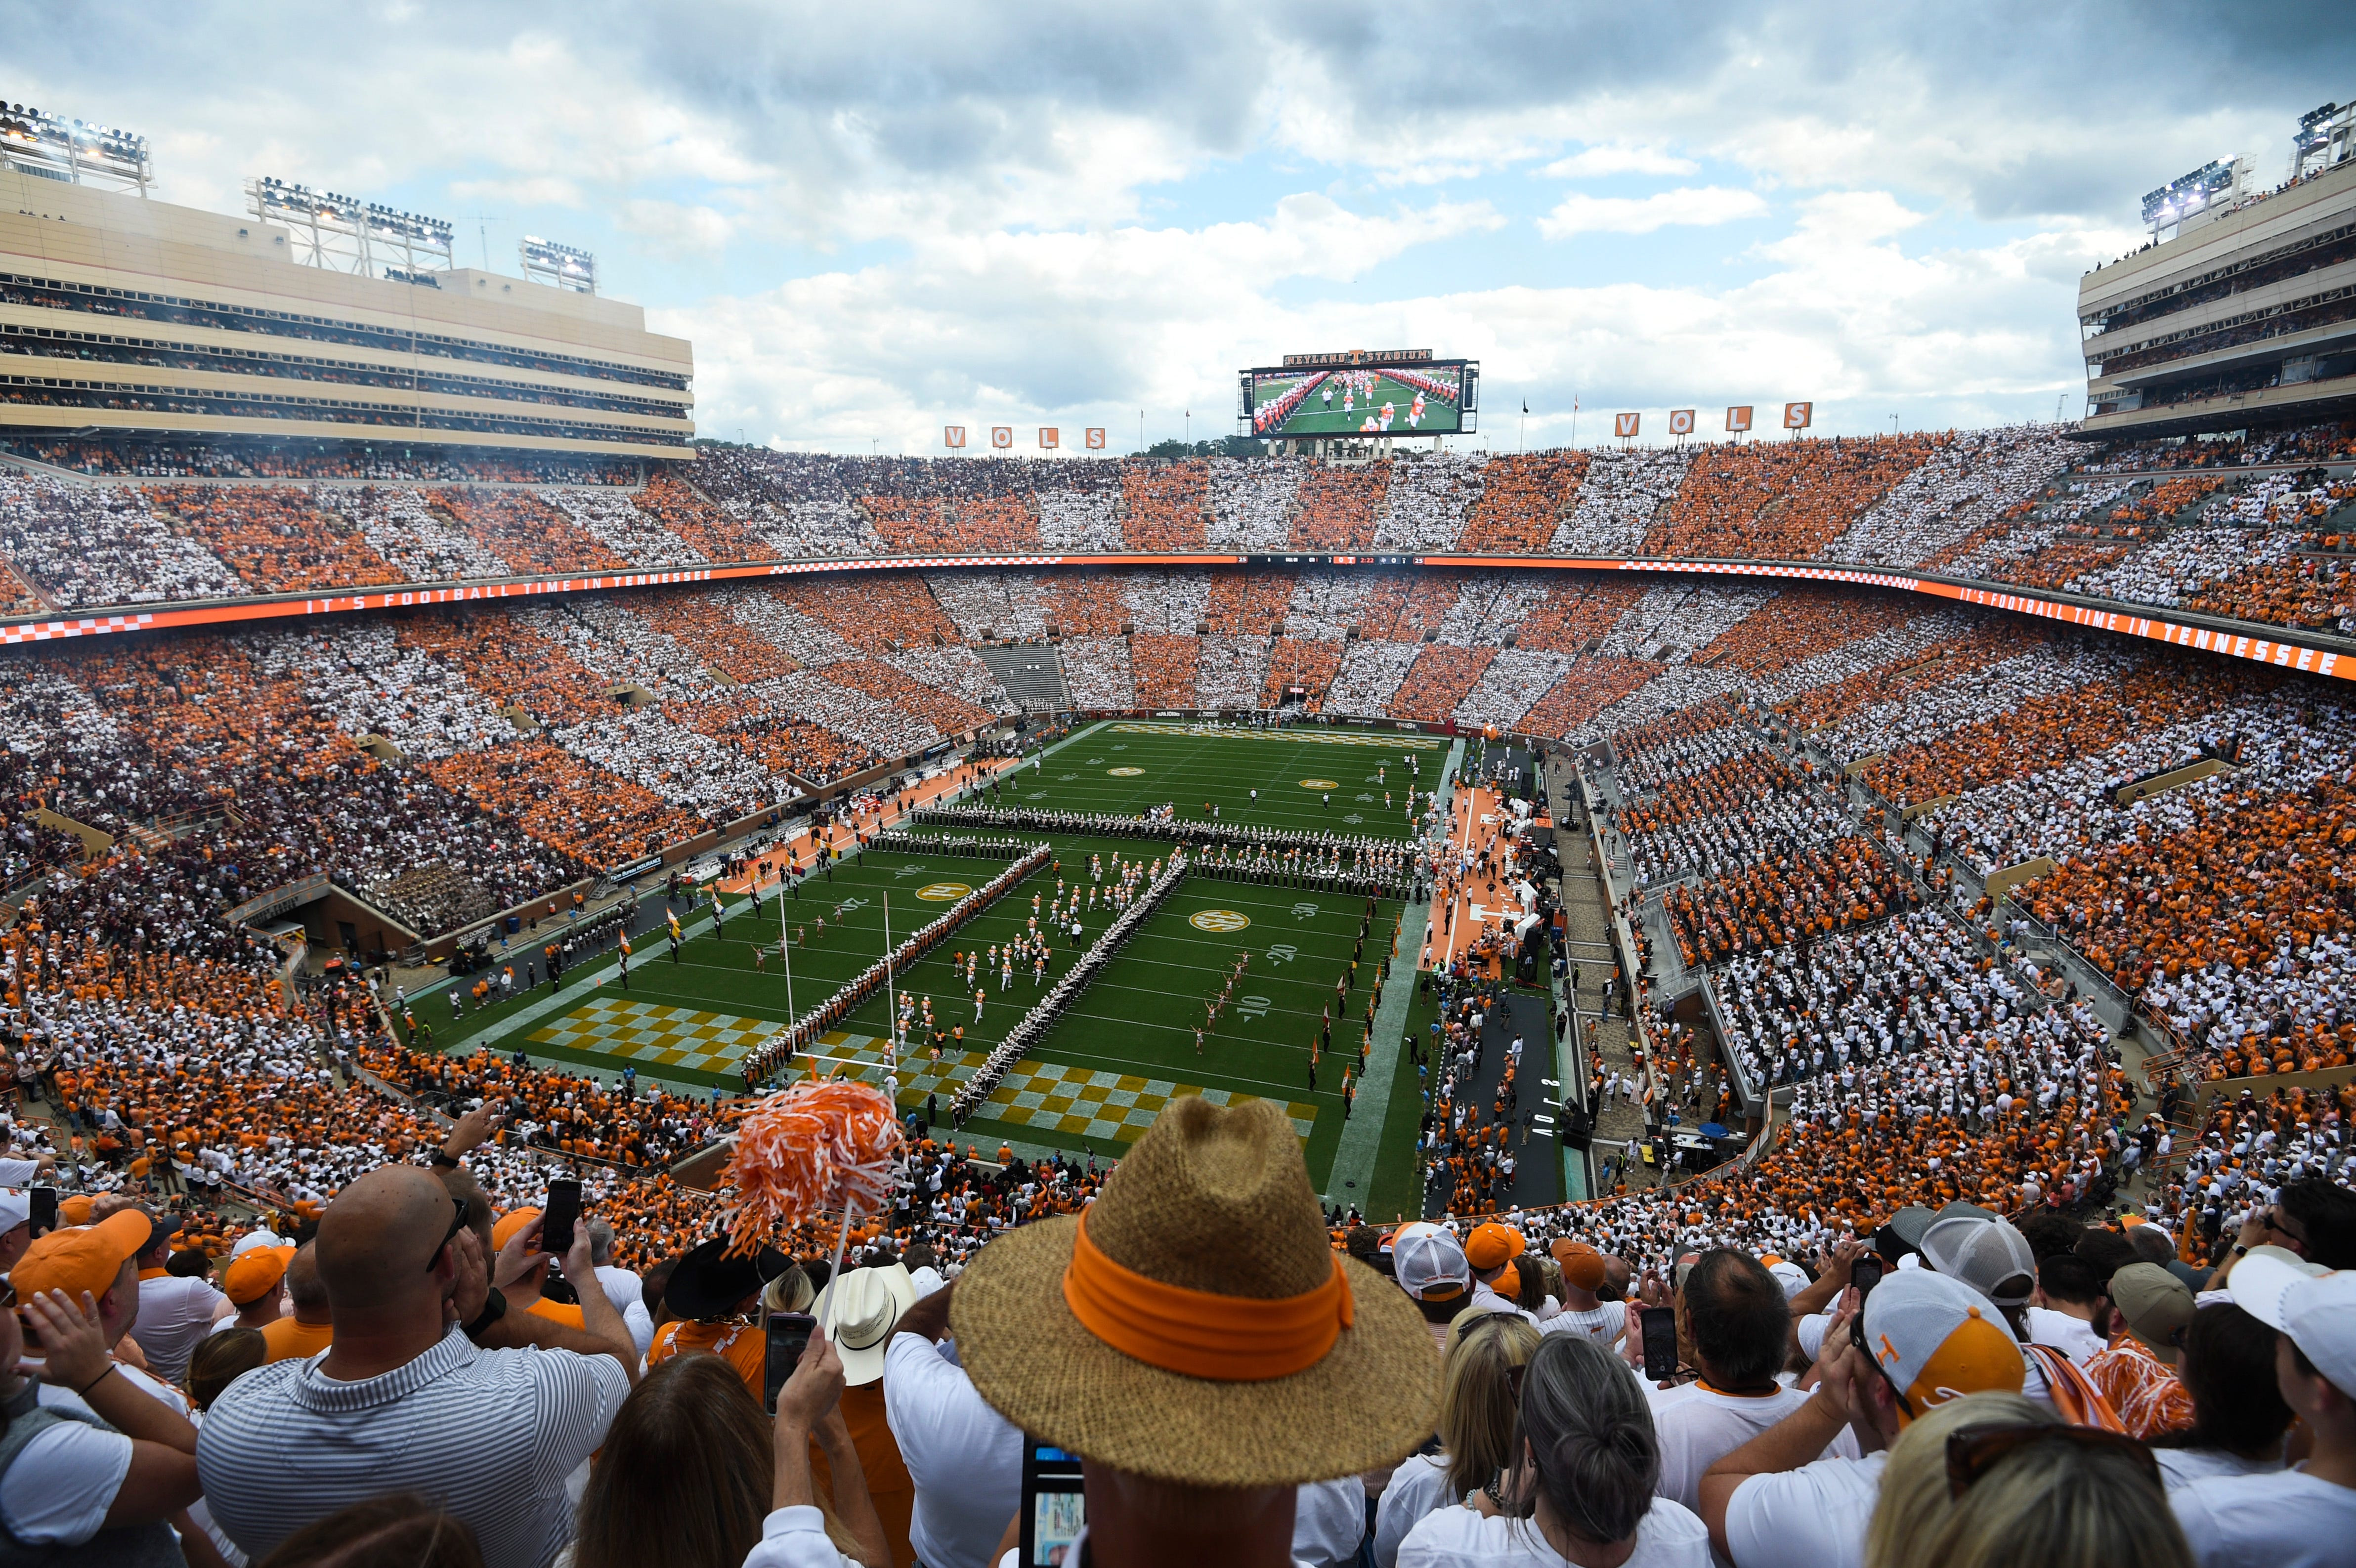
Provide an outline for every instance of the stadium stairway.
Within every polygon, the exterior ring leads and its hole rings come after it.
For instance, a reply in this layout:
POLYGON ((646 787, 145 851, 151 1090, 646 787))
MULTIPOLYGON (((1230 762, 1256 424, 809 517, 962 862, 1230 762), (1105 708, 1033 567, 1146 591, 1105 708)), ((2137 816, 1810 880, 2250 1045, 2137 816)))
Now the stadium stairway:
POLYGON ((1007 645, 977 645, 973 649, 1024 711, 1066 709, 1072 706, 1056 646, 1044 643, 1007 645))

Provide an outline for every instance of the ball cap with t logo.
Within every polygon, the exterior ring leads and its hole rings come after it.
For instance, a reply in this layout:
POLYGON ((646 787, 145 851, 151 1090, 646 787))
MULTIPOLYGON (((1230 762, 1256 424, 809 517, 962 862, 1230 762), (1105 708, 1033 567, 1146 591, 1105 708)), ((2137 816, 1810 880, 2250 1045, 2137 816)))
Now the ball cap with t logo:
POLYGON ((1909 1421, 1954 1398, 1982 1392, 2020 1392, 2026 1375, 2026 1361, 1997 1307, 1977 1292, 1952 1278, 1922 1270, 1889 1273, 1865 1300, 1862 1322, 1864 1347, 1905 1402, 1901 1421, 1909 1421))
POLYGON ((982 1399, 1027 1433, 1096 1462, 1156 1480, 1220 1488, 1297 1485, 1393 1465, 1430 1436, 1438 1414, 1441 1363, 1429 1329, 1402 1290, 1365 1265, 1333 1252, 1291 1121, 1281 1105, 1260 1100, 1223 1107, 1191 1095, 1170 1104, 1117 1167, 1087 1213, 1020 1226, 990 1242, 959 1276, 949 1312, 959 1357, 982 1399))

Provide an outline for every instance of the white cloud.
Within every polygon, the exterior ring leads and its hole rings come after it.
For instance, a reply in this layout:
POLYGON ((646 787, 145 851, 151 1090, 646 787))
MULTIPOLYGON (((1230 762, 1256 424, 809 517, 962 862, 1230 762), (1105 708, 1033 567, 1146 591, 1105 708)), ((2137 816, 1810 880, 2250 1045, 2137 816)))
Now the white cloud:
POLYGON ((1754 192, 1718 187, 1680 187, 1643 197, 1598 197, 1572 192, 1537 223, 1546 239, 1558 240, 1591 232, 1647 234, 1667 226, 1708 227, 1763 216, 1769 211, 1766 202, 1754 192))
POLYGON ((1698 165, 1690 160, 1651 148, 1612 145, 1590 146, 1578 153, 1549 163, 1536 172, 1545 177, 1572 179, 1633 174, 1675 176, 1694 173, 1698 165))

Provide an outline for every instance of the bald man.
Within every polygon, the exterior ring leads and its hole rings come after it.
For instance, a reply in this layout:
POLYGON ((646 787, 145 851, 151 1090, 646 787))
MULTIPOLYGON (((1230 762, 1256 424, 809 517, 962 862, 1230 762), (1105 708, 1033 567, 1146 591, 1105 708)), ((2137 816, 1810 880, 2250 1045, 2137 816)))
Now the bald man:
MULTIPOLYGON (((197 1459, 214 1520, 251 1556, 264 1556, 290 1533, 364 1499, 413 1489, 473 1527, 488 1568, 543 1568, 573 1533, 565 1479, 601 1444, 636 1375, 631 1338, 602 1290, 583 1292, 584 1331, 506 1309, 492 1277, 515 1278, 537 1264, 538 1223, 516 1235, 488 1268, 466 1209, 425 1168, 391 1165, 349 1184, 323 1215, 314 1246, 315 1265, 329 1303, 334 1342, 314 1360, 274 1361, 240 1379, 212 1407, 201 1434, 197 1459)), ((594 1278, 585 1224, 565 1261, 569 1277, 594 1278)))

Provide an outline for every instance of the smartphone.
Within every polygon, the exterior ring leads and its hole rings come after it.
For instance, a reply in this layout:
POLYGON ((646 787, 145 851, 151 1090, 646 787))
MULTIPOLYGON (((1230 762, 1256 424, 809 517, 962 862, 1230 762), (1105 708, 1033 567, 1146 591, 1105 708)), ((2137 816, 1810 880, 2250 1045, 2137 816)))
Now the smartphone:
POLYGON ((1022 1470, 1021 1529, 1018 1563, 1024 1568, 1056 1568, 1069 1561, 1072 1548, 1086 1525, 1086 1501, 1080 1456, 1026 1435, 1022 1470))
POLYGON ((37 1239, 57 1229, 59 1214, 59 1196, 56 1188, 37 1186, 29 1189, 29 1205, 30 1237, 37 1239))
POLYGON ((1870 1254, 1856 1260, 1851 1266, 1850 1284, 1858 1291, 1860 1303, 1879 1284, 1885 1268, 1879 1256, 1870 1254))
POLYGON ((774 1415, 779 1392, 792 1374, 818 1324, 814 1316, 805 1313, 774 1313, 767 1318, 765 1376, 765 1409, 774 1415))
POLYGON ((1649 1307, 1642 1316, 1642 1350, 1646 1378, 1656 1382, 1672 1381, 1676 1373, 1679 1360, 1674 1312, 1670 1307, 1649 1307))
POLYGON ((560 1179, 550 1181, 547 1199, 541 1216, 541 1250, 562 1260, 572 1249, 579 1211, 582 1183, 575 1179, 560 1179))

